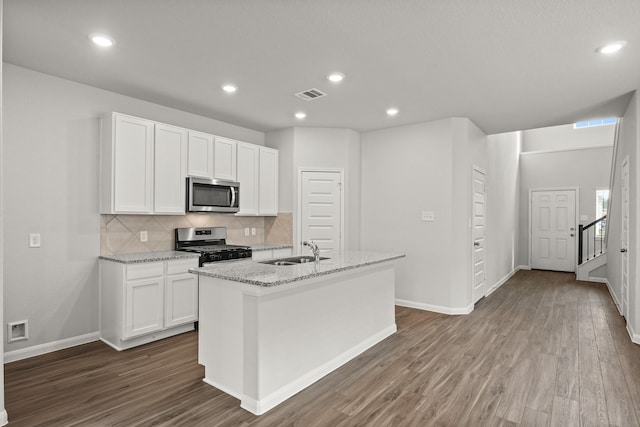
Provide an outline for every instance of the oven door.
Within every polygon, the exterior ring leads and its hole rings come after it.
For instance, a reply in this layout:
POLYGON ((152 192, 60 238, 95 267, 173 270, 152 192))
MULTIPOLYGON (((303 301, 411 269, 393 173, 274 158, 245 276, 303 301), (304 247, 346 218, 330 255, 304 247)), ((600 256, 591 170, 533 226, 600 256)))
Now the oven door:
POLYGON ((202 179, 189 177, 187 180, 187 212, 219 212, 234 213, 239 211, 239 183, 229 181, 202 179))

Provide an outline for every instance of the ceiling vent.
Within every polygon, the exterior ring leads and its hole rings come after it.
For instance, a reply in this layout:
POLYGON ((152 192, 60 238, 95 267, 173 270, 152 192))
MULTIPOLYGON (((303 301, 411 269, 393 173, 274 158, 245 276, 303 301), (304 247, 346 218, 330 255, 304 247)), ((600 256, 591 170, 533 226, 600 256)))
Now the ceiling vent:
POLYGON ((307 101, 315 100, 315 99, 326 96, 326 94, 315 88, 313 88, 295 94, 295 96, 304 100, 307 101))

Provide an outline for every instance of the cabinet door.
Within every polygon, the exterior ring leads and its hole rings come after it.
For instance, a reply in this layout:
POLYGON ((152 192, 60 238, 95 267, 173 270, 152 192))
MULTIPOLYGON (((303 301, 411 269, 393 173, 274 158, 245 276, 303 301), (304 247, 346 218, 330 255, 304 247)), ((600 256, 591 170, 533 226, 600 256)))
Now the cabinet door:
POLYGON ((125 299, 125 318, 123 335, 123 339, 127 339, 155 332, 163 329, 164 307, 164 277, 156 277, 126 282, 125 299))
POLYGON ((154 171, 154 213, 185 214, 185 190, 187 142, 188 130, 163 124, 155 124, 155 139, 154 150, 155 154, 154 171))
POLYGON ((214 161, 214 178, 223 180, 236 181, 236 141, 225 138, 217 137, 215 138, 214 161))
POLYGON ((258 215, 258 173, 259 151, 259 146, 241 142, 237 142, 237 179, 240 184, 240 192, 239 211, 236 215, 258 215))
POLYGON ((113 180, 114 190, 114 213, 152 213, 153 170, 153 138, 154 126, 153 122, 133 117, 121 115, 115 115, 114 144, 113 180))
POLYGON ((166 291, 165 318, 165 327, 171 327, 193 322, 198 321, 198 281, 196 275, 189 273, 167 276, 166 291))
POLYGON ((277 215, 278 207, 278 150, 272 149, 265 147, 259 147, 259 215, 277 215))
POLYGON ((188 176, 207 178, 213 179, 214 165, 214 139, 213 135, 193 131, 189 131, 188 136, 188 176))

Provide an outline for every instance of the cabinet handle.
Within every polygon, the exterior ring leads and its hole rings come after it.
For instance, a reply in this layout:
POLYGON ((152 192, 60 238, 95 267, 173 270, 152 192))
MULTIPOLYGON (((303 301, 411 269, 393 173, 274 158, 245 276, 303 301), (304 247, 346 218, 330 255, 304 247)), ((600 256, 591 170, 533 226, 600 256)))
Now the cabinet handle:
POLYGON ((626 253, 627 251, 627 249, 625 248, 623 248, 621 249, 620 250, 621 253, 626 253))

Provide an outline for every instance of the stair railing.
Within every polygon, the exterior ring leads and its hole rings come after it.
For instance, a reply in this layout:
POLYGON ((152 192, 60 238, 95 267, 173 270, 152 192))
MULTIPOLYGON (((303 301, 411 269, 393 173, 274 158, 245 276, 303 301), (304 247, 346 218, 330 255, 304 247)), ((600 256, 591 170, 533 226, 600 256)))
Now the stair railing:
POLYGON ((605 252, 607 242, 606 238, 607 228, 607 215, 604 216, 586 225, 579 225, 578 228, 579 237, 578 248, 578 265, 582 264, 584 259, 585 262, 605 252))

